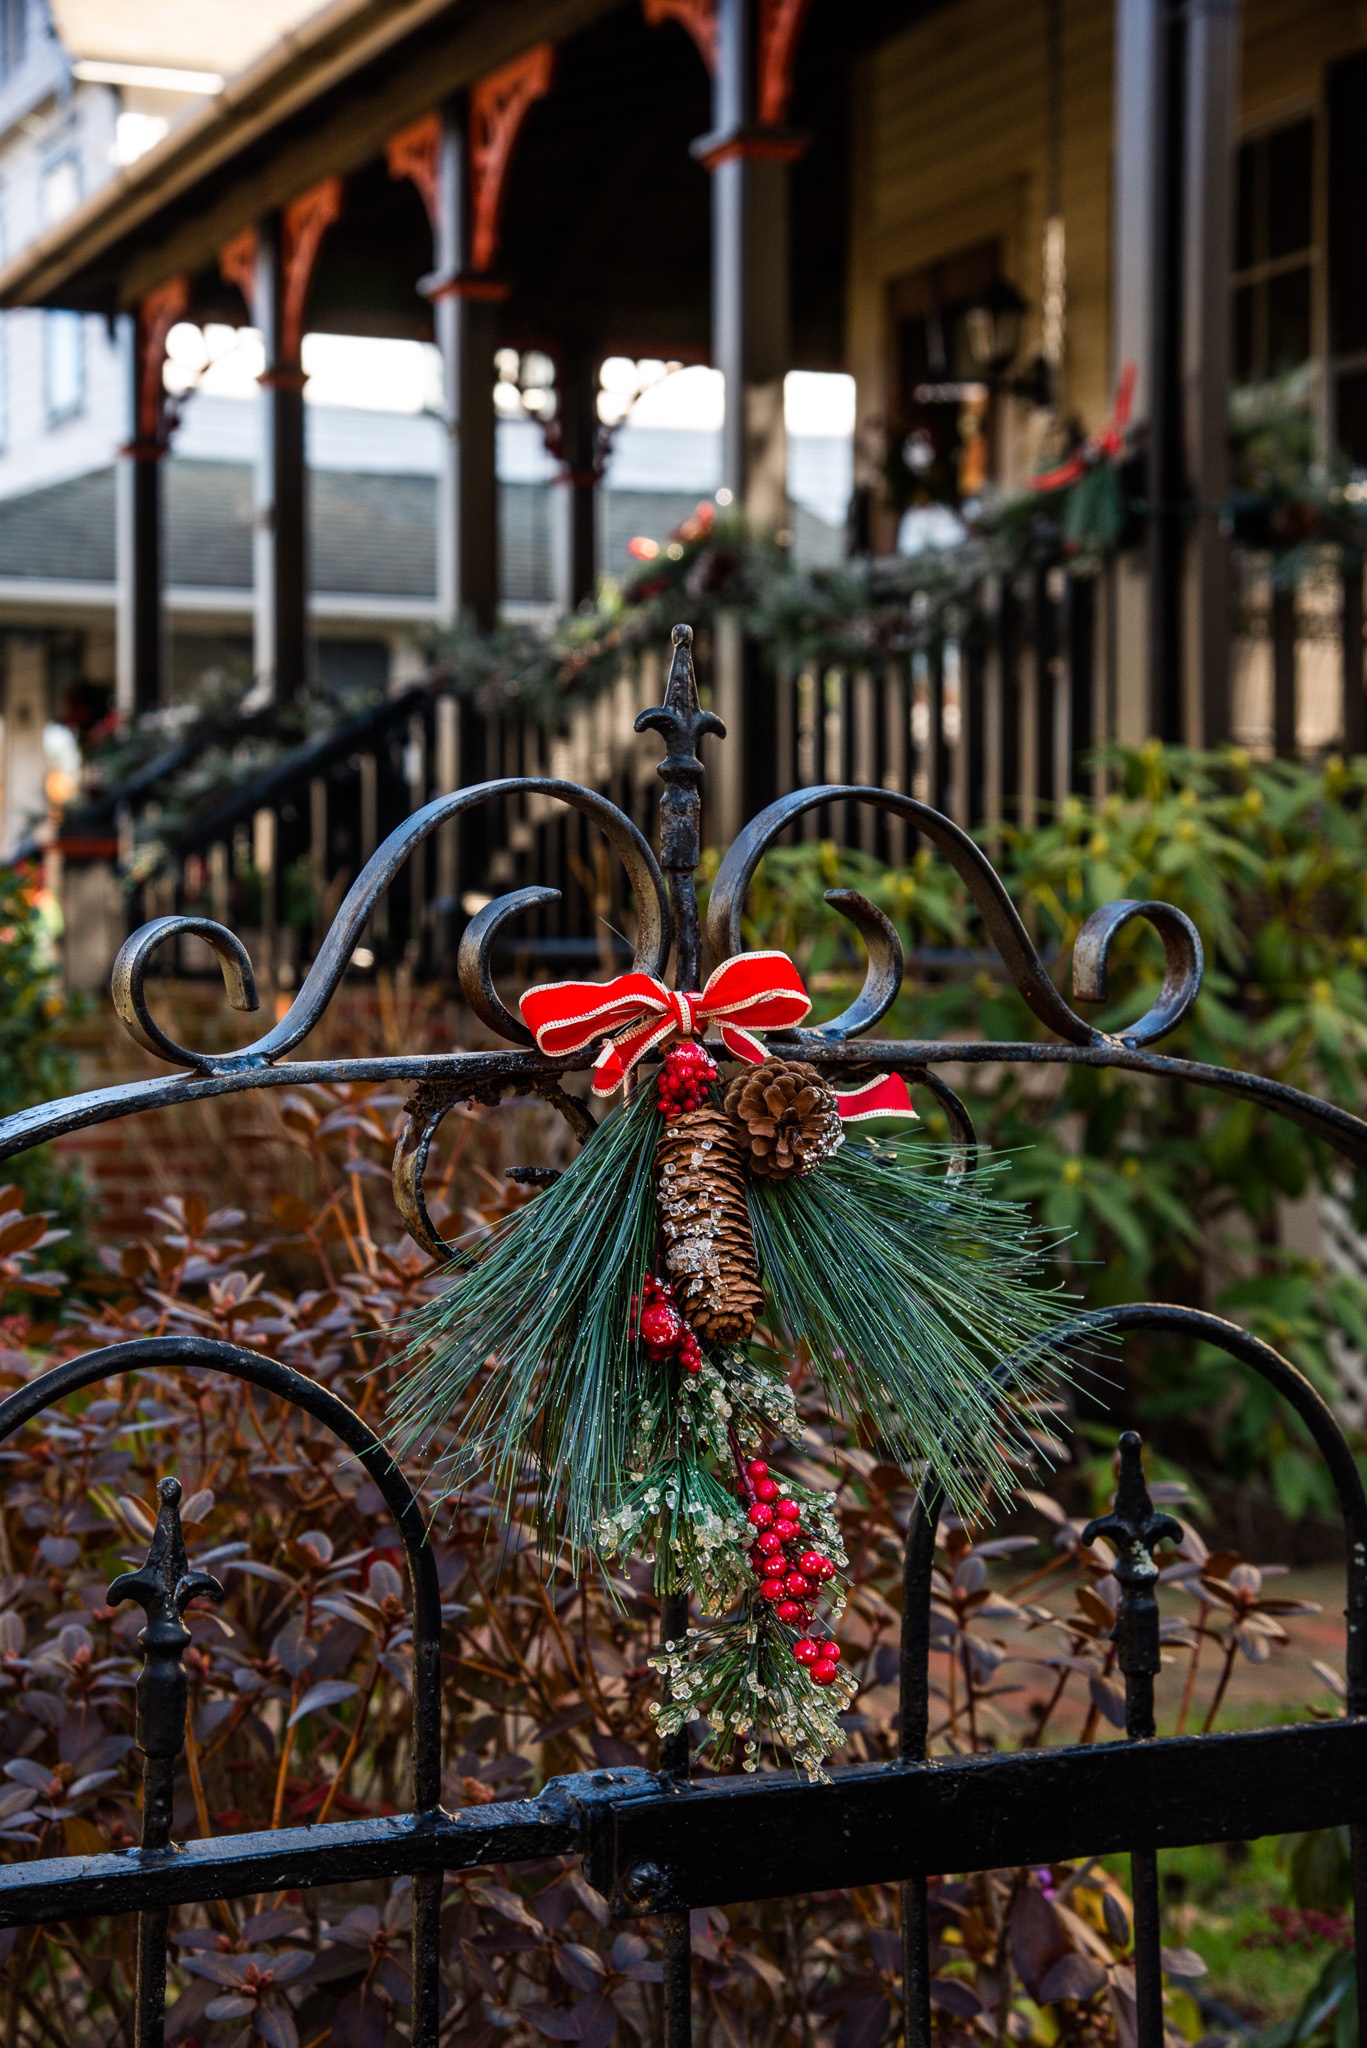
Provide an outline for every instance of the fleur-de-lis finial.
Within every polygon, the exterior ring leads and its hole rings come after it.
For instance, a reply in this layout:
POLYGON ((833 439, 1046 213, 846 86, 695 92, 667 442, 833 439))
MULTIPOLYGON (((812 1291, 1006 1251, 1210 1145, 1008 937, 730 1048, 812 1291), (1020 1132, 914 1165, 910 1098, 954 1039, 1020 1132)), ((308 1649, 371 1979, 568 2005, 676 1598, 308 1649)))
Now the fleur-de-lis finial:
POLYGON ((153 1537, 145 1561, 137 1571, 123 1573, 110 1584, 107 1597, 110 1606, 131 1600, 142 1606, 148 1617, 148 1627, 139 1638, 147 1645, 150 1630, 168 1625, 183 1629, 183 1614, 190 1601, 201 1595, 220 1603, 225 1596, 223 1587, 210 1573, 190 1570, 180 1519, 179 1509, 183 1490, 179 1479, 163 1477, 158 1486, 160 1505, 153 1537))
POLYGON ((1154 1736, 1153 1681, 1161 1668, 1159 1611, 1154 1589, 1160 1574, 1153 1553, 1163 1541, 1179 1542, 1183 1530, 1173 1517, 1154 1509, 1144 1477, 1139 1434, 1126 1430, 1119 1439, 1119 1473, 1112 1511, 1087 1523, 1080 1540, 1087 1546, 1102 1536, 1116 1547, 1114 1574, 1122 1589, 1113 1639, 1118 1647, 1118 1663, 1126 1681, 1126 1732, 1133 1738, 1142 1739, 1154 1736))
POLYGON ((114 1579, 106 1595, 111 1606, 130 1600, 142 1606, 148 1618, 138 1638, 144 1657, 136 1688, 137 1741, 144 1758, 143 1848, 164 1849, 170 1841, 175 1763, 183 1746, 188 1688, 182 1657, 192 1638, 183 1618, 187 1605, 200 1594, 218 1603, 224 1598, 224 1588, 210 1573, 190 1569, 180 1519, 181 1483, 169 1477, 158 1482, 159 1509, 153 1537, 143 1566, 114 1579))
POLYGON ((727 728, 717 714, 701 708, 692 651, 692 627, 679 623, 672 630, 673 652, 664 705, 642 711, 635 720, 635 730, 660 732, 665 742, 665 756, 656 769, 665 785, 659 808, 661 865, 668 879, 675 926, 676 984, 682 989, 698 987, 699 957, 698 913, 693 877, 700 858, 701 785, 705 769, 697 751, 701 738, 711 733, 724 739, 727 728))

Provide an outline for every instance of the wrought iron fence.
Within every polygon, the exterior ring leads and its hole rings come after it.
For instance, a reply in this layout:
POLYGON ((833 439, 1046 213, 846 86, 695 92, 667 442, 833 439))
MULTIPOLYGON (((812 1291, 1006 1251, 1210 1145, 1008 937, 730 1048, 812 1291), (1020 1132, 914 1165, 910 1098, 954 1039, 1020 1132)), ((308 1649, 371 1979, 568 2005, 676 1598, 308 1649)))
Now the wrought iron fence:
MULTIPOLYGON (((1325 1402, 1296 1367, 1239 1328, 1192 1309, 1140 1303, 1082 1317, 1056 1338, 1164 1330, 1212 1345, 1267 1382, 1303 1420, 1329 1469, 1347 1528, 1347 1712, 1341 1721, 1190 1738, 1156 1738, 1153 1682, 1160 1666, 1156 1550, 1173 1525, 1150 1503, 1135 1435, 1122 1435, 1116 1505, 1083 1534, 1112 1544, 1120 1590, 1115 1639, 1126 1688, 1124 1742, 950 1758, 928 1755, 932 1561, 939 1500, 923 1489, 909 1527, 905 1553, 899 1758, 845 1768, 814 1785, 783 1774, 691 1780, 687 1733, 664 1743, 658 1770, 604 1770, 551 1781, 537 1797, 448 1813, 441 1807, 440 1599, 422 1512, 410 1484, 372 1429, 331 1391, 265 1356, 213 1340, 151 1337, 95 1351, 54 1368, 0 1402, 0 1442, 68 1395, 119 1374, 153 1368, 233 1375, 314 1416, 370 1474, 396 1524, 407 1556, 413 1613, 412 1810, 402 1814, 173 1843, 170 1793, 185 1734, 185 1606, 220 1589, 186 1558, 175 1478, 162 1479, 157 1527, 144 1566, 115 1580, 108 1597, 146 1608, 136 1715, 144 1784, 142 1847, 127 1852, 13 1863, 0 1868, 0 1927, 137 1914, 136 2044, 162 2042, 169 1910, 178 1904, 410 1874, 414 1885, 412 2041, 435 2048, 439 2037, 438 1918, 444 1872, 573 1854, 618 1915, 663 1915, 665 2035, 670 2048, 691 2039, 690 1909, 885 1881, 901 1884, 906 2042, 927 2048, 932 2020, 927 1881, 931 1874, 1129 1852, 1135 1904, 1134 1950, 1139 2048, 1164 2043, 1157 1855, 1167 1848, 1347 1823, 1353 1832, 1356 1912, 1367 1911, 1367 1499, 1349 1446, 1325 1402)), ((148 968, 157 950, 194 935, 215 951, 234 1007, 257 1006, 251 963, 238 937, 208 917, 169 914, 144 925, 122 948, 113 984, 117 1010, 136 1040, 179 1071, 39 1105, 0 1123, 0 1159, 96 1122, 214 1096, 308 1082, 406 1080, 416 1084, 393 1170, 398 1209, 418 1242, 441 1253, 422 1193, 428 1145, 444 1114, 468 1099, 495 1102, 510 1088, 544 1094, 584 1138, 592 1121, 562 1077, 588 1062, 538 1054, 494 986, 493 951, 504 928, 545 901, 544 889, 515 889, 476 912, 461 939, 456 967, 467 1003, 513 1050, 319 1061, 289 1058, 321 1017, 386 889, 424 842, 485 805, 546 800, 589 822, 617 856, 634 900, 636 966, 695 988, 703 945, 693 877, 699 859, 703 736, 723 737, 720 720, 699 705, 688 628, 678 628, 665 702, 640 714, 638 728, 663 736, 658 858, 639 823, 602 793, 550 776, 500 778, 442 795, 409 815, 365 862, 285 1016, 246 1048, 204 1053, 172 1042, 148 1008, 148 968)), ((1345 1110, 1259 1076, 1174 1058, 1152 1050, 1196 1001, 1203 967, 1199 937, 1183 914, 1159 902, 1114 902, 1086 921, 1073 954, 1073 1001, 1104 999, 1109 949, 1121 928, 1142 919, 1163 939, 1166 975, 1153 1006, 1126 1031, 1107 1036, 1087 1023, 1053 983, 990 863, 957 823, 901 790, 838 783, 799 788, 768 806, 735 837, 711 889, 706 938, 714 960, 738 951, 745 893, 766 850, 805 815, 837 805, 867 807, 917 833, 962 876, 1006 971, 1053 1039, 1037 1043, 876 1041, 877 1064, 934 1093, 959 1143, 956 1171, 972 1170, 975 1135, 968 1109, 936 1070, 952 1063, 1074 1062, 1206 1086, 1292 1119, 1358 1167, 1367 1165, 1367 1123, 1345 1110)), ((860 931, 870 958, 863 990, 836 1019, 784 1037, 785 1048, 830 1072, 862 1063, 903 979, 899 940, 885 916, 854 891, 828 899, 860 931)), ((660 1619, 666 1640, 684 1631, 688 1601, 673 1595, 660 1619)), ((1359 1991, 1367 1994, 1367 1944, 1359 1948, 1359 1991)))

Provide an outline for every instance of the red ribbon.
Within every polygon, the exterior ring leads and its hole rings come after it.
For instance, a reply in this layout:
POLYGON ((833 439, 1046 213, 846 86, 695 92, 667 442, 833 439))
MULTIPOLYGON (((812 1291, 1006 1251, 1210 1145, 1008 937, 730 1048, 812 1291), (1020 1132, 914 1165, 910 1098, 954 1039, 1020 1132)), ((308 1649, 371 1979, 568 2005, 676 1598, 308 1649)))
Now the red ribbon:
MULTIPOLYGON (((731 1056, 752 1064, 762 1064, 766 1051, 751 1032, 791 1028, 808 1015, 810 1000, 794 963, 780 951, 740 954, 718 966, 701 992, 671 990, 656 977, 634 971, 605 983, 567 982, 535 985, 524 993, 518 1006, 541 1051, 553 1057, 575 1054, 600 1038, 605 1040, 594 1066, 593 1094, 611 1096, 639 1060, 676 1034, 689 1039, 714 1024, 731 1056)), ((886 1074, 838 1099, 842 1120, 857 1120, 885 1114, 914 1115, 904 1080, 886 1074)))
POLYGON ((1111 421, 1101 433, 1086 440, 1074 454, 1057 467, 1028 479, 1028 488, 1038 492, 1053 492, 1076 482, 1103 458, 1113 459, 1121 454, 1132 408, 1138 368, 1133 362, 1126 362, 1121 368, 1111 421))

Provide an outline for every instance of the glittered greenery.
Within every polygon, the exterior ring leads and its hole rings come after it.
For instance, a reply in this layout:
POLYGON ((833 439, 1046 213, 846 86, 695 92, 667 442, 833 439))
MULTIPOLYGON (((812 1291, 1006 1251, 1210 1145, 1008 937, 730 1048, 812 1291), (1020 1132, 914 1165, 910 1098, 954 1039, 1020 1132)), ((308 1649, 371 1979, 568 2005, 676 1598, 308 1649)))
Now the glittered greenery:
POLYGON ((699 1752, 724 1769, 740 1744, 744 1770, 755 1772, 763 1736, 811 1777, 823 1777, 822 1760, 844 1743, 839 1715, 848 1709, 857 1687, 842 1665, 830 1685, 818 1687, 791 1654, 798 1632, 777 1621, 760 1601, 751 1600, 740 1614, 689 1630, 684 1638, 666 1644, 649 1660, 663 1677, 665 1698, 653 1712, 662 1739, 678 1733, 704 1714, 708 1727, 699 1752))

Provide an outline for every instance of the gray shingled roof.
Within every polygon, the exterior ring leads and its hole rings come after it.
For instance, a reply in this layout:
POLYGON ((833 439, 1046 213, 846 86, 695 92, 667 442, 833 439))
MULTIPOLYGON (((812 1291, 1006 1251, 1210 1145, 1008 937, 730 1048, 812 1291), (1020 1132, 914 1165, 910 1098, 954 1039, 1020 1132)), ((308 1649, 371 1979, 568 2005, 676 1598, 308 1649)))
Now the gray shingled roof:
MULTIPOLYGON (((317 470, 310 475, 311 586, 327 594, 432 598, 435 594, 435 486, 431 477, 317 470)), ((115 577, 115 476, 110 467, 0 501, 0 578, 53 578, 109 584, 115 577)), ((252 472, 246 465, 172 458, 164 471, 167 576, 171 585, 243 590, 252 584, 252 472)), ((504 483, 499 492, 502 596, 511 601, 547 601, 551 596, 551 491, 543 485, 504 483)), ((605 570, 620 575, 631 565, 626 542, 638 533, 661 538, 696 509, 696 493, 608 491, 602 497, 602 549, 605 570)), ((796 514, 798 550, 807 559, 835 557, 839 535, 799 507, 796 514)))

